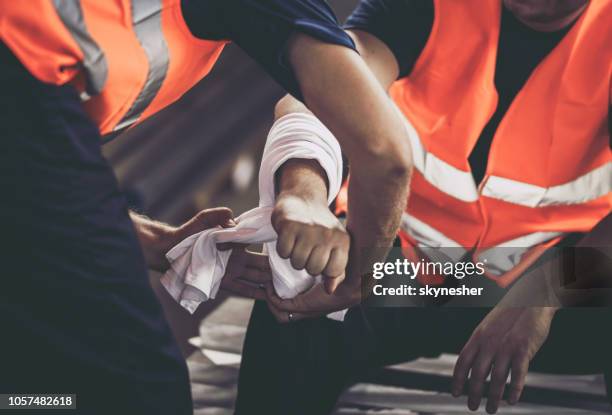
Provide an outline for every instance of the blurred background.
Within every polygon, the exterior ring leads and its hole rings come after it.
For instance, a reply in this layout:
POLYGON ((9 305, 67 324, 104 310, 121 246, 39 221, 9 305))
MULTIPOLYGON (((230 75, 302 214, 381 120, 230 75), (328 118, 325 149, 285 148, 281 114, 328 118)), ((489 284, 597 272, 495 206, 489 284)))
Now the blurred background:
MULTIPOLYGON (((272 123, 274 105, 283 94, 282 89, 253 61, 234 45, 229 45, 211 74, 198 84, 178 102, 104 146, 104 152, 113 167, 132 208, 152 218, 176 225, 181 224, 203 209, 219 206, 231 207, 236 216, 258 203, 257 176, 261 155, 268 131, 272 123)), ((252 302, 222 294, 215 300, 204 303, 194 315, 190 315, 173 301, 159 283, 160 274, 152 273, 150 279, 187 361, 191 377, 196 415, 224 415, 232 413, 242 344, 252 302)), ((400 415, 420 413, 463 413, 467 412, 465 400, 452 398, 446 391, 456 355, 426 359, 382 369, 348 390, 341 399, 336 413, 346 415, 357 414, 400 415)), ((501 413, 540 414, 556 414, 601 413, 603 394, 602 378, 590 376, 565 378, 532 374, 529 380, 529 387, 524 396, 530 403, 513 408, 502 408, 501 413), (552 403, 564 403, 564 409, 548 405, 552 403)), ((356 4, 357 0, 331 0, 330 4, 343 21, 356 4)))

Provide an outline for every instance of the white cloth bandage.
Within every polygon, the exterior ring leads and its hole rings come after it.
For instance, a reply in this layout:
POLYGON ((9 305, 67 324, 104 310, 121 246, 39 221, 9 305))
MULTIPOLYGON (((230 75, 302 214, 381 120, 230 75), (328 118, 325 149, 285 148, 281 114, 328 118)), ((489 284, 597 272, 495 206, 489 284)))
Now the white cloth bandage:
MULTIPOLYGON (((264 150, 259 176, 259 206, 242 214, 236 219, 237 225, 231 228, 216 227, 188 237, 173 248, 166 255, 171 267, 160 280, 170 295, 191 313, 195 312, 200 303, 216 296, 226 269, 231 251, 218 251, 217 243, 232 242, 250 244, 263 243, 265 251, 268 255, 272 272, 274 288, 281 298, 292 298, 313 286, 321 278, 309 275, 306 270, 295 270, 289 260, 281 258, 276 251, 276 243, 277 235, 271 224, 271 215, 275 201, 275 172, 289 159, 312 159, 317 161, 326 173, 329 185, 328 204, 334 200, 341 187, 342 175, 342 158, 340 146, 330 131, 314 115, 299 113, 285 115, 276 121, 270 130, 264 150)), ((343 310, 328 315, 332 319, 343 320, 347 310, 343 310)))

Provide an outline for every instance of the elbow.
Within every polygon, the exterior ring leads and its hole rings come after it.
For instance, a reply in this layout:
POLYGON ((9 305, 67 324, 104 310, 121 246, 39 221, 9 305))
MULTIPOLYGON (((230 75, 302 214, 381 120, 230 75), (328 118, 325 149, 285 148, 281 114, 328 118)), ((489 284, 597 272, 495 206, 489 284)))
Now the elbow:
POLYGON ((401 143, 394 145, 391 151, 393 155, 392 155, 391 159, 392 159, 391 165, 392 171, 388 173, 395 176, 409 177, 412 171, 413 165, 412 150, 410 145, 408 141, 402 136, 401 143))
POLYGON ((403 136, 401 140, 395 140, 388 142, 384 145, 380 145, 368 148, 365 155, 365 161, 358 163, 368 167, 368 172, 396 180, 408 180, 412 171, 413 166, 412 151, 409 143, 403 136))
POLYGON ((310 113, 310 111, 299 101, 290 95, 286 95, 279 100, 276 104, 274 108, 274 115, 275 121, 286 115, 292 113, 299 113, 297 112, 306 113, 310 113))
POLYGON ((286 97, 281 98, 276 104, 274 108, 274 117, 276 120, 287 114, 290 110, 288 107, 289 106, 290 98, 289 96, 284 96, 286 97))

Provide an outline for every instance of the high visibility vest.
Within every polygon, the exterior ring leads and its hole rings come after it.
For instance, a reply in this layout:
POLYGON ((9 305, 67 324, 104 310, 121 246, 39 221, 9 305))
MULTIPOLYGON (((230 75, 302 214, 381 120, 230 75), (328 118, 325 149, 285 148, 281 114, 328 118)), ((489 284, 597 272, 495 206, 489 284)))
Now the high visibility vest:
POLYGON ((102 134, 118 131, 135 124, 174 102, 195 84, 209 73, 220 54, 226 42, 202 40, 192 35, 183 18, 179 0, 28 0, 24 1, 4 1, 0 10, 0 38, 35 77, 44 82, 57 85, 72 83, 80 92, 86 111, 97 124, 102 134))
POLYGON ((418 258, 428 248, 438 248, 444 257, 455 261, 469 259, 482 262, 487 276, 504 288, 517 279, 545 250, 559 242, 566 233, 587 232, 612 211, 612 155, 610 150, 608 117, 612 66, 612 0, 593 0, 556 48, 538 65, 516 97, 498 127, 489 153, 486 175, 478 187, 471 173, 468 157, 483 129, 495 111, 498 98, 494 83, 496 58, 500 28, 502 1, 463 0, 459 1, 436 0, 434 21, 430 37, 411 74, 394 83, 389 92, 396 105, 410 123, 414 168, 406 211, 402 219, 400 234, 405 254, 410 258, 418 258))

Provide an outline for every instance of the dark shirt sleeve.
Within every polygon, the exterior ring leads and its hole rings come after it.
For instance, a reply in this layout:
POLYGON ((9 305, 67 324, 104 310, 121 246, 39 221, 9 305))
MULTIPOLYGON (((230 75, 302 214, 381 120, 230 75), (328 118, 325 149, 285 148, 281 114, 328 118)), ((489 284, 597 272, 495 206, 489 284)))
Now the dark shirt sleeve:
POLYGON ((213 40, 229 40, 235 43, 250 56, 261 64, 271 76, 289 92, 297 98, 301 98, 298 83, 287 61, 285 54, 286 43, 295 32, 301 32, 325 42, 355 49, 353 41, 341 28, 333 11, 324 0, 182 0, 183 15, 190 30, 196 37, 213 40))
POLYGON ((408 76, 425 46, 433 25, 434 13, 433 0, 360 0, 359 4, 346 21, 345 28, 361 30, 372 34, 387 45, 396 58, 399 68, 399 78, 408 76))

